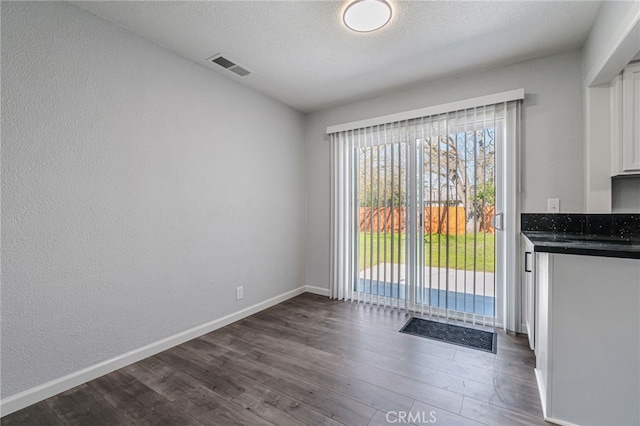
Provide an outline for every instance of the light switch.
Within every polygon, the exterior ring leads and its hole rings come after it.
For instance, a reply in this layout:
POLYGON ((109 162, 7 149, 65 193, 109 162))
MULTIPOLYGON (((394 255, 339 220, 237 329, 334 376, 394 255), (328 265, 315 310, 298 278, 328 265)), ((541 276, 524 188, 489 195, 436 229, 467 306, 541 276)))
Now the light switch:
POLYGON ((559 205, 561 200, 557 199, 547 199, 547 212, 550 213, 559 213, 560 211, 559 205))

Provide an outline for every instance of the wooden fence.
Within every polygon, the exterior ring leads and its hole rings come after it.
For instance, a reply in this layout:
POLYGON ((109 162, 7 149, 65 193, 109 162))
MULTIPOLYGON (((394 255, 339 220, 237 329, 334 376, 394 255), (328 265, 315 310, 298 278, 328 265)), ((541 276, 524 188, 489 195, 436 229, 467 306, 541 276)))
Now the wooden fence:
MULTIPOLYGON (((373 230, 373 232, 405 232, 406 220, 406 211, 404 207, 359 207, 359 230, 365 232, 373 230)), ((458 207, 454 206, 446 207, 425 207, 423 218, 424 218, 424 227, 425 233, 435 233, 455 235, 464 234, 467 230, 466 212, 464 207, 458 207)), ((485 213, 478 222, 477 227, 477 232, 484 232, 493 233, 494 230, 490 223, 494 213, 494 206, 486 206, 485 213)), ((474 232, 472 227, 468 232, 474 232)))

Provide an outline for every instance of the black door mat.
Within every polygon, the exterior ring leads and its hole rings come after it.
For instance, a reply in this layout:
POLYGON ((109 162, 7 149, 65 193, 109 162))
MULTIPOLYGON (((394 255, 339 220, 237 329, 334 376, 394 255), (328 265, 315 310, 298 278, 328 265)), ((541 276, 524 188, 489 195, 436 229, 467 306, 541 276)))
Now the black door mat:
POLYGON ((493 353, 497 353, 497 333, 485 331, 418 318, 412 317, 403 327, 400 332, 467 347, 487 352, 493 353))

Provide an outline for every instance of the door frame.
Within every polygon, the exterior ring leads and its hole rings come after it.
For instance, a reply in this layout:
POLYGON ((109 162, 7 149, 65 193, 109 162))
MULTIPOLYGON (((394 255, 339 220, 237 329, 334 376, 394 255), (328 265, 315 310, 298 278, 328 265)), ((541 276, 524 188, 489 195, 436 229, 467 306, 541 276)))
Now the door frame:
MULTIPOLYGON (((500 301, 505 316, 502 327, 508 330, 521 331, 521 284, 518 274, 520 264, 518 231, 520 227, 520 149, 520 126, 521 102, 515 102, 515 107, 508 107, 509 139, 514 142, 507 145, 500 156, 505 165, 505 179, 501 184, 506 195, 502 210, 504 217, 504 235, 501 249, 505 260, 500 273, 504 274, 502 289, 504 296, 500 301)), ((524 99, 524 88, 504 92, 407 111, 330 126, 325 130, 327 134, 340 134, 345 135, 350 131, 363 128, 470 108, 524 99)), ((340 223, 347 218, 341 216, 340 210, 333 208, 332 219, 332 239, 331 250, 335 252, 335 261, 332 265, 331 293, 336 297, 348 300, 354 300, 352 291, 346 292, 350 286, 348 276, 338 273, 344 269, 351 271, 354 264, 352 254, 341 249, 340 244, 345 238, 349 239, 349 245, 353 244, 352 237, 343 234, 345 224, 340 223)), ((333 189, 332 198, 344 201, 340 197, 344 195, 344 189, 333 189)), ((335 176, 335 182, 341 182, 340 176, 335 176)), ((342 149, 348 149, 348 142, 342 149)), ((348 175, 353 177, 353 170, 348 175)), ((345 151, 343 155, 348 155, 345 151)))
POLYGON ((504 230, 498 251, 503 250, 501 254, 504 260, 500 272, 504 277, 502 290, 503 300, 496 303, 502 303, 502 311, 506 318, 502 319, 502 327, 506 330, 518 332, 522 332, 521 315, 521 281, 519 275, 521 258, 520 253, 520 241, 518 237, 520 226, 520 205, 521 183, 520 177, 521 163, 520 147, 521 123, 521 102, 508 104, 505 120, 507 136, 500 158, 504 166, 504 181, 500 183, 503 196, 501 209, 504 215, 504 230))

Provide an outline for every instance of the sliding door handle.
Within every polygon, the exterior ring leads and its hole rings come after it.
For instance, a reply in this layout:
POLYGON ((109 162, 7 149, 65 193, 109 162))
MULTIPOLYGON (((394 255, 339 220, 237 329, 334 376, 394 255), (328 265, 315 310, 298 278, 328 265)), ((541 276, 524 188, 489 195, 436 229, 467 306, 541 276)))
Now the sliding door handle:
POLYGON ((497 230, 503 230, 503 213, 496 213, 492 219, 492 223, 493 227, 497 230))

